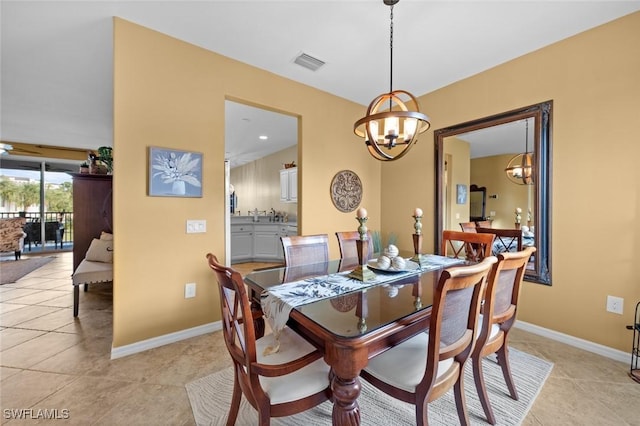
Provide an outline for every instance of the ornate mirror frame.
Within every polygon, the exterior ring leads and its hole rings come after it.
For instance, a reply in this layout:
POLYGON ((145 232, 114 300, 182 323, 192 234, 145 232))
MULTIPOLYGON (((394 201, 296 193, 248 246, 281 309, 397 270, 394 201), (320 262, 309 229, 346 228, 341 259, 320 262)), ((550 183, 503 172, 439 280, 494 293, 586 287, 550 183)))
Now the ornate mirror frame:
POLYGON ((445 169, 444 138, 510 122, 530 118, 534 118, 534 139, 533 143, 534 163, 533 177, 534 181, 534 209, 535 227, 534 238, 536 249, 533 269, 527 269, 524 280, 551 285, 551 226, 550 222, 551 202, 551 150, 552 146, 551 135, 552 101, 547 101, 541 103, 479 119, 470 121, 434 131, 435 149, 436 214, 435 233, 435 243, 436 251, 440 251, 444 225, 443 208, 444 197, 443 180, 445 169))
POLYGON ((486 220, 486 187, 479 187, 475 184, 471 184, 469 192, 470 204, 473 203, 474 193, 480 193, 481 201, 481 216, 474 216, 470 214, 469 220, 473 222, 478 221, 482 221, 486 220))

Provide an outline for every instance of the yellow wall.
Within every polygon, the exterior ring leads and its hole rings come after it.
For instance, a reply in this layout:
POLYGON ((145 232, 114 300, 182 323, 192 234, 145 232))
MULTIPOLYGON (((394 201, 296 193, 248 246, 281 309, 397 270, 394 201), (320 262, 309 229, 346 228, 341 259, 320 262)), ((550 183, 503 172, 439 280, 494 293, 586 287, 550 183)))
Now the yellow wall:
POLYGON ((410 231, 406 215, 417 205, 424 206, 425 249, 433 249, 434 179, 434 159, 433 130, 553 99, 552 139, 553 143, 552 162, 551 258, 553 286, 524 283, 518 319, 624 351, 630 351, 631 335, 624 327, 631 322, 635 304, 640 298, 640 262, 636 259, 640 248, 640 229, 638 222, 640 203, 640 178, 637 165, 640 147, 636 140, 640 104, 640 13, 634 13, 509 62, 421 97, 422 110, 430 116, 433 125, 408 156, 395 163, 382 164, 383 230, 401 232, 401 248, 411 250, 410 231), (605 312, 606 295, 624 297, 624 316, 605 312), (412 189, 408 192, 395 191, 399 184, 412 189))
MULTIPOLYGON (((424 251, 432 251, 435 207, 433 130, 547 100, 554 101, 552 132, 552 287, 527 282, 522 291, 519 319, 627 352, 631 338, 625 327, 640 293, 640 263, 635 259, 640 239, 637 217, 640 204, 640 180, 635 162, 640 150, 636 140, 640 93, 640 13, 635 13, 420 97, 422 109, 431 117, 432 127, 404 159, 382 164, 371 158, 351 131, 353 123, 364 113, 364 107, 279 77, 119 19, 114 23, 114 227, 115 231, 114 348, 220 319, 214 281, 203 260, 206 252, 222 253, 224 241, 223 217, 224 99, 237 98, 301 116, 298 162, 301 167, 299 194, 299 233, 310 234, 357 228, 353 213, 339 213, 329 200, 329 183, 336 172, 347 168, 359 174, 365 189, 361 205, 369 209, 369 229, 398 234, 400 249, 411 250, 412 214, 415 207, 423 208, 424 251), (181 199, 146 197, 147 147, 151 145, 193 150, 204 153, 204 187, 201 199, 181 199), (607 293, 625 298, 624 317, 604 312, 607 293), (207 234, 185 235, 186 219, 207 219, 207 234), (182 297, 185 282, 198 282, 198 297, 187 300, 182 297), (326 138, 325 123, 332 123, 333 135, 326 138)), ((332 257, 338 257, 337 245, 332 238, 332 257)))
MULTIPOLYGON (((515 220, 515 210, 518 206, 522 209, 521 218, 521 224, 526 226, 530 190, 534 187, 526 185, 519 185, 511 182, 506 176, 504 170, 509 161, 515 154, 506 154, 479 158, 471 160, 471 183, 487 188, 485 213, 487 217, 494 210, 492 227, 505 229, 514 228, 515 220), (493 194, 498 198, 488 198, 493 194)), ((533 192, 530 197, 533 203, 533 192)))
POLYGON ((113 344, 115 348, 220 320, 216 281, 206 265, 205 254, 212 251, 224 260, 224 100, 230 99, 268 107, 300 117, 298 163, 303 174, 299 178, 299 230, 301 234, 330 233, 332 257, 340 256, 333 232, 337 230, 356 230, 355 213, 341 213, 332 206, 329 193, 330 180, 339 170, 350 169, 357 173, 364 183, 363 204, 370 213, 369 228, 380 229, 380 164, 366 153, 362 142, 352 134, 352 125, 365 112, 362 106, 216 54, 115 17, 114 22, 114 221, 115 243, 114 272, 114 327, 113 344), (146 195, 148 145, 203 152, 203 198, 176 198, 150 197, 146 195), (185 234, 186 219, 206 219, 208 232, 202 234, 185 234), (184 285, 189 282, 197 282, 197 297, 184 300, 184 285), (327 136, 326 123, 332 123, 331 137, 327 136))
POLYGON ((242 215, 248 215, 248 211, 256 209, 269 212, 272 207, 277 212, 287 213, 292 220, 297 214, 297 203, 280 203, 280 171, 285 163, 297 160, 297 147, 294 146, 230 170, 230 181, 234 186, 238 200, 238 207, 242 215))
POLYGON ((444 153, 446 160, 446 168, 447 172, 446 185, 446 192, 444 197, 446 205, 446 212, 445 225, 444 229, 461 230, 459 223, 469 221, 469 202, 468 191, 470 183, 470 144, 454 137, 447 139, 444 149, 444 153), (457 194, 457 185, 464 185, 467 190, 467 196, 464 203, 458 205, 457 194))

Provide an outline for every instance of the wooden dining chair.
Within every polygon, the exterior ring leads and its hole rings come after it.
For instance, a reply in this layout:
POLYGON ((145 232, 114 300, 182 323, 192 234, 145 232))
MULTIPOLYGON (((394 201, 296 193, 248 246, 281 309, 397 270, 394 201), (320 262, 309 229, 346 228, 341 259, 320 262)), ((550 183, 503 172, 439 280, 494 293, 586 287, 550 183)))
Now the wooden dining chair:
POLYGON ((226 425, 234 425, 238 414, 242 395, 258 412, 258 425, 269 425, 272 417, 289 416, 310 409, 331 398, 329 375, 330 368, 322 358, 322 354, 303 338, 286 326, 279 336, 280 348, 278 352, 267 356, 263 355, 264 349, 273 343, 273 338, 270 334, 256 340, 256 337, 250 304, 242 276, 233 269, 220 264, 214 254, 207 254, 208 264, 217 277, 222 315, 223 334, 228 351, 233 361, 234 375, 233 393, 226 425))
MULTIPOLYGON (((360 234, 356 231, 343 231, 341 232, 336 232, 336 238, 337 236, 339 246, 341 259, 351 259, 353 258, 358 259, 356 241, 360 239, 360 234)), ((370 231, 367 231, 367 245, 366 243, 367 251, 365 261, 366 261, 372 258, 374 254, 374 247, 372 235, 370 231)))
POLYGON ((508 340, 509 332, 515 321, 520 290, 529 259, 536 250, 536 247, 527 247, 525 250, 499 254, 488 279, 479 322, 479 330, 472 357, 474 380, 479 397, 488 422, 494 426, 495 418, 488 397, 485 385, 482 366, 482 360, 488 355, 496 353, 497 361, 501 368, 507 386, 512 399, 519 400, 510 369, 508 340))
POLYGON ((476 232, 476 223, 474 222, 462 222, 458 224, 460 224, 463 233, 464 232, 476 232))
POLYGON ((503 252, 509 252, 522 251, 523 243, 522 231, 519 229, 503 229, 491 228, 477 227, 475 232, 482 233, 491 233, 495 235, 492 254, 496 255, 503 252))
POLYGON ((463 258, 472 261, 479 261, 486 257, 491 256, 492 252, 492 247, 495 235, 488 233, 474 233, 448 230, 444 230, 443 234, 441 250, 441 255, 457 258, 463 258))
POLYGON ((496 258, 491 255, 476 265, 449 268, 443 271, 435 289, 429 328, 427 332, 420 333, 396 346, 371 359, 361 374, 363 378, 382 391, 393 397, 416 406, 416 425, 428 425, 428 403, 438 398, 453 387, 459 420, 462 425, 469 425, 463 386, 464 366, 472 351, 482 295, 487 277, 496 258))
POLYGON ((482 221, 475 221, 476 227, 487 228, 491 228, 492 226, 492 221, 490 220, 486 220, 482 221))
POLYGON ((317 235, 291 236, 281 238, 284 254, 285 266, 295 266, 314 263, 328 262, 329 258, 328 234, 319 234, 317 235))

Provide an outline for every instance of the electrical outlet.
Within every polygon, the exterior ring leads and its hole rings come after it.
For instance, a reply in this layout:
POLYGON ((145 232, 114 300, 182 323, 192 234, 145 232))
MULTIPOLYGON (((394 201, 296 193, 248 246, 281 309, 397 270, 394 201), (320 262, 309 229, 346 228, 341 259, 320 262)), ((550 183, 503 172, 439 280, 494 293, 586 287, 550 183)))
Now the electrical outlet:
POLYGON ((196 283, 186 283, 185 286, 184 295, 185 299, 188 298, 194 298, 196 295, 196 283))
POLYGON ((622 298, 608 295, 607 298, 607 311, 610 312, 622 315, 623 313, 623 309, 624 299, 622 298))

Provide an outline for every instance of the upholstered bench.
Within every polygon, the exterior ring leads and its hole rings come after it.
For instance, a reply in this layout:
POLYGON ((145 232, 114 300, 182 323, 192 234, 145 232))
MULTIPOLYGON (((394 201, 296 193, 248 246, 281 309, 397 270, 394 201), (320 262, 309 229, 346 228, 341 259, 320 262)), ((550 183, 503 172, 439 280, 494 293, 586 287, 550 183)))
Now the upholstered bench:
POLYGON ((101 262, 91 261, 83 259, 76 270, 73 274, 72 278, 74 289, 74 317, 78 317, 79 303, 79 286, 84 284, 85 286, 84 290, 87 291, 88 284, 109 282, 113 281, 113 264, 101 262))
POLYGON ((84 284, 84 291, 86 292, 89 284, 111 282, 113 281, 113 238, 112 234, 102 232, 100 239, 94 238, 84 258, 80 263, 72 275, 72 282, 74 289, 74 317, 78 317, 79 303, 79 286, 84 284))

